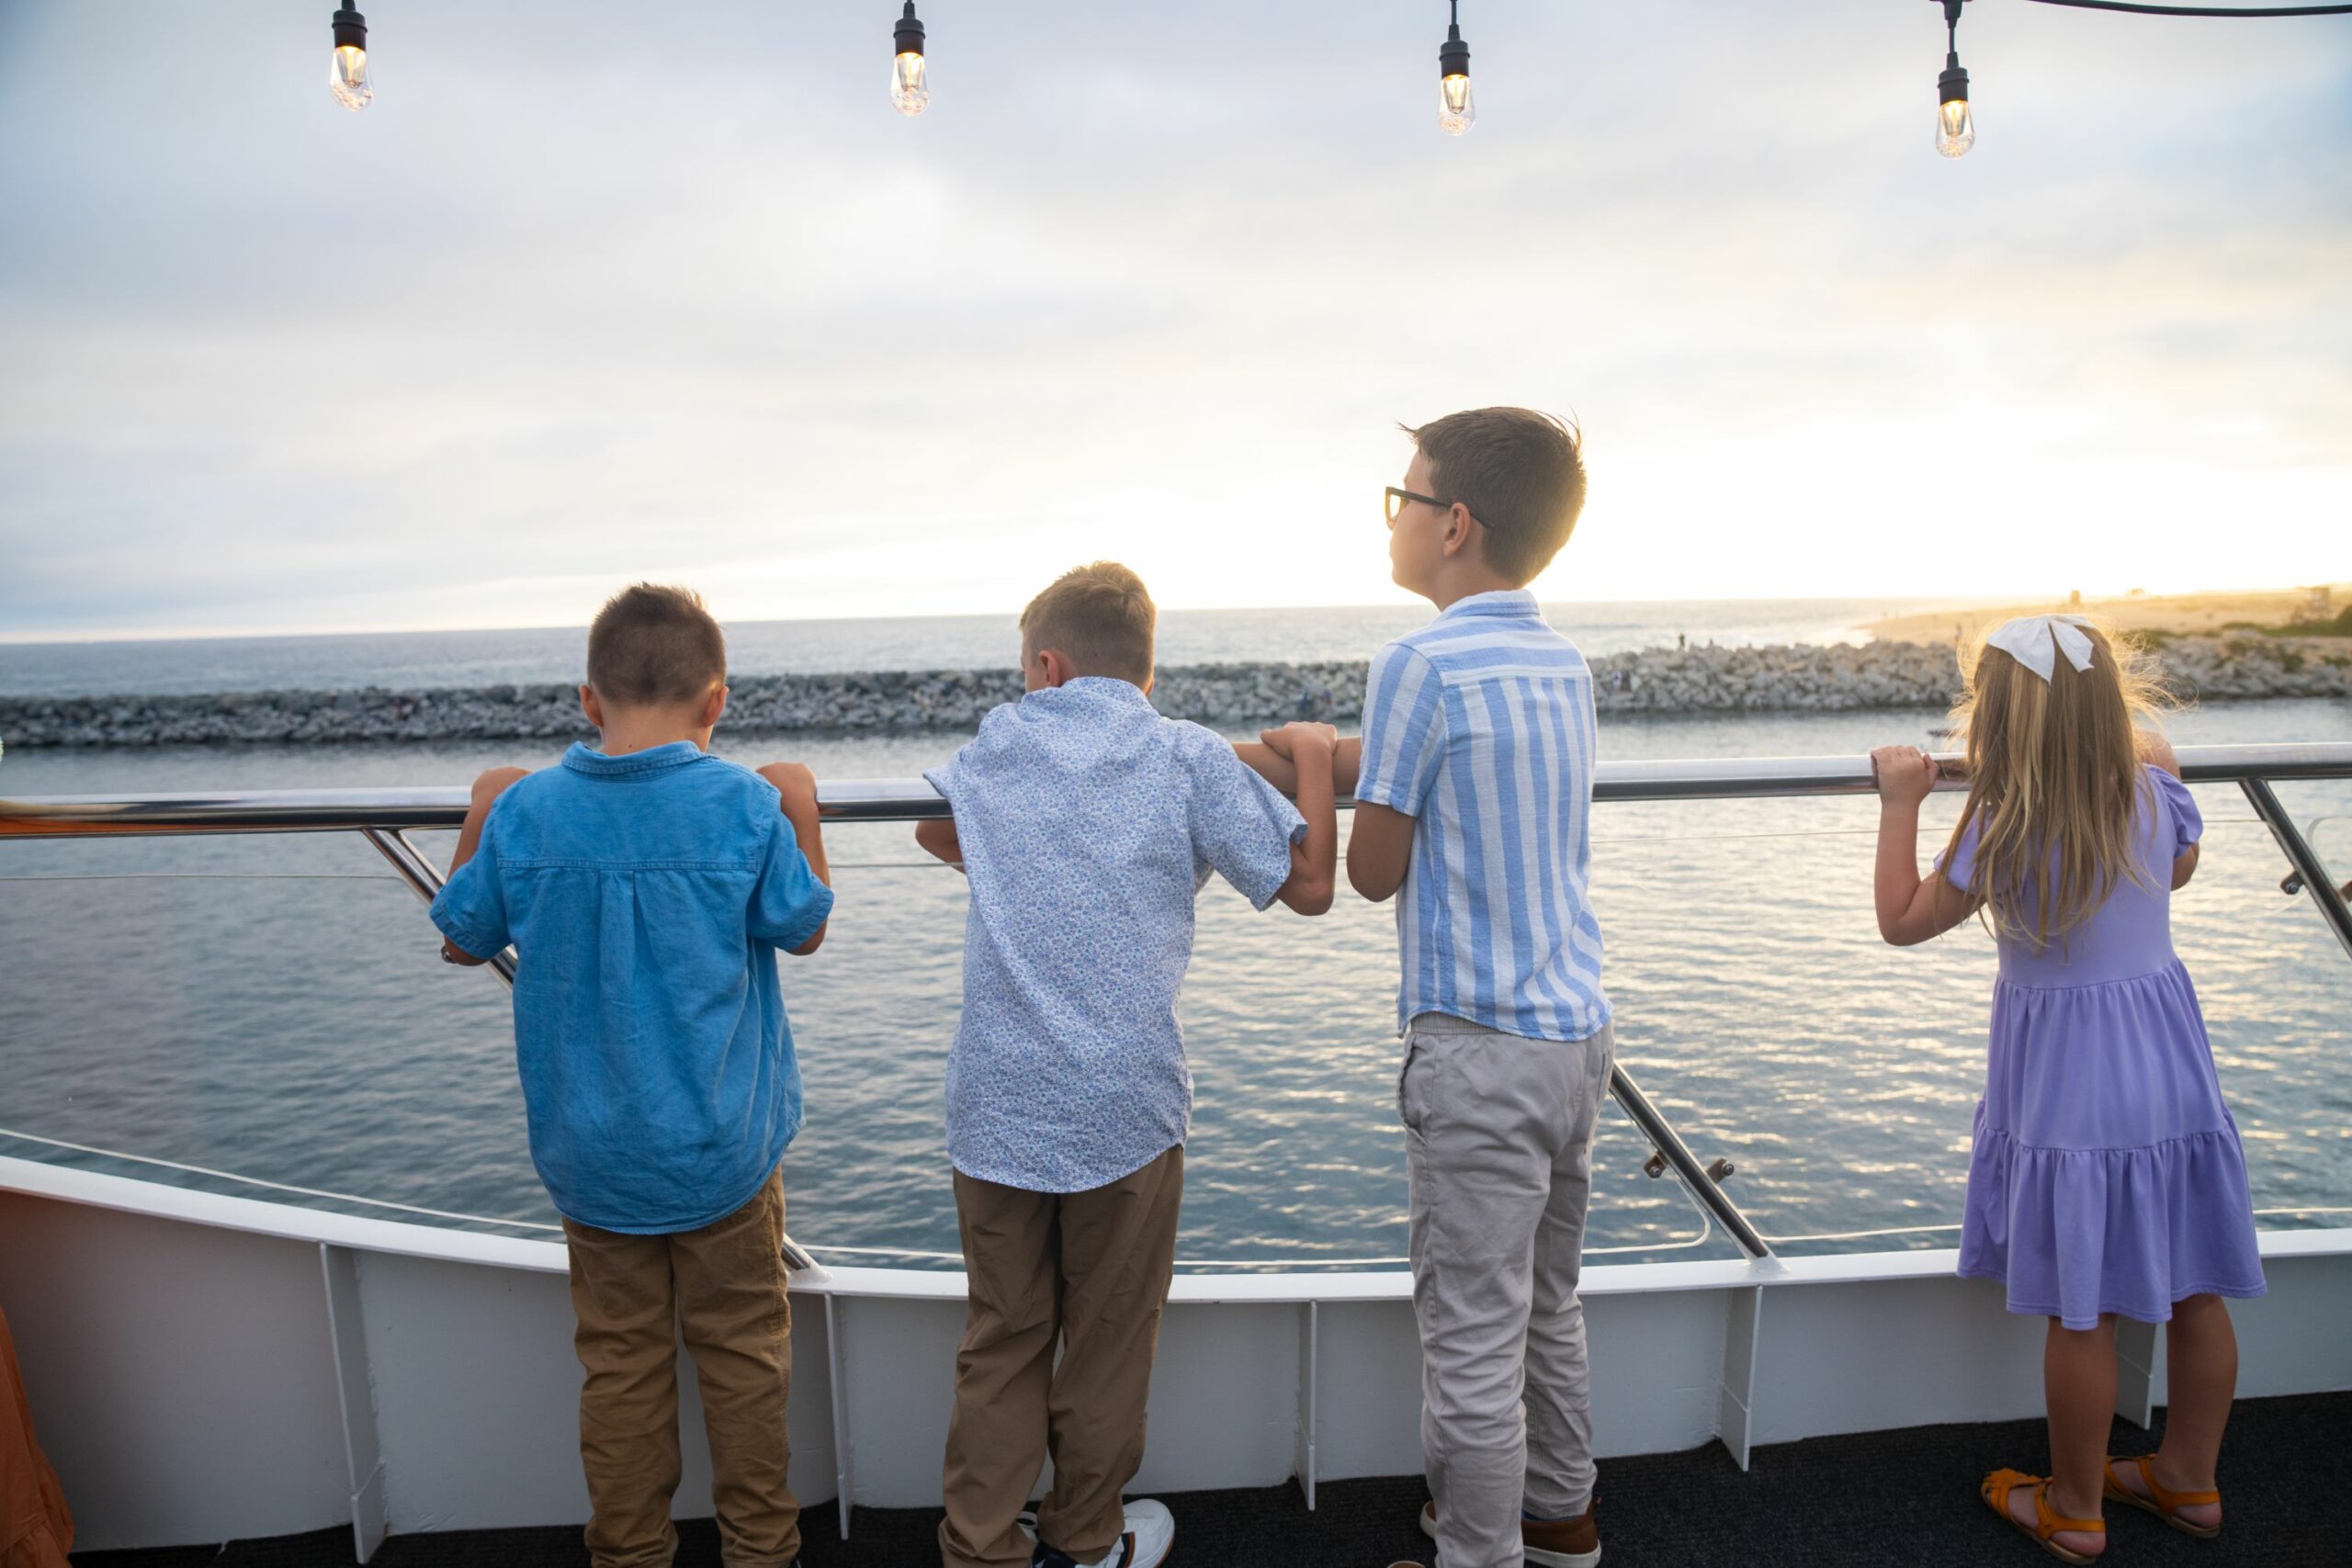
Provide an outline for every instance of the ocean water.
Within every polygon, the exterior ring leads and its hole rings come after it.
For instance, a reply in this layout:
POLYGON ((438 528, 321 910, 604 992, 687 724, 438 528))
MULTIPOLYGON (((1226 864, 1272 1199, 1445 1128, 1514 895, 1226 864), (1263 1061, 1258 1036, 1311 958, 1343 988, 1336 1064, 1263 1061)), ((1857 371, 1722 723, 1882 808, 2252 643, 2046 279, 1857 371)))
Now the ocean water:
MULTIPOLYGON (((0 1128, 312 1188, 544 1225, 554 1219, 527 1160, 504 989, 485 973, 443 966, 421 905, 350 835, 0 844, 0 1128)), ((1607 806, 1596 813, 1595 884, 1623 1059, 1702 1155, 1735 1160, 1730 1190, 1766 1232, 1801 1251, 1951 1244, 1959 1216, 1995 955, 1974 925, 1907 953, 1879 942, 1869 906, 1874 803, 1836 799, 1607 806)), ((1213 882, 1182 1011, 1197 1086, 1182 1255, 1193 1262, 1396 1260, 1403 1252, 1403 1138, 1396 1122, 1393 916, 1348 895, 1322 919, 1258 912, 1213 882)), ((936 1263, 956 1245, 941 1131, 941 1076, 957 1008, 964 884, 918 853, 902 825, 831 829, 841 904, 826 947, 785 969, 809 1114, 785 1168, 795 1236, 842 1261, 936 1263)), ((2280 894, 2285 862, 2233 788, 2199 787, 2210 831, 2199 875, 2175 901, 2177 941, 2205 1000, 2222 1082, 2245 1134, 2257 1204, 2271 1227, 2344 1223, 2352 1204, 2352 1077, 2341 1069, 2352 965, 2303 898, 2280 894)), ((489 763, 551 758, 481 745, 12 751, 0 761, 0 795, 460 783, 489 763)), ((1603 754, 1624 758, 1852 753, 1885 740, 1924 742, 1939 716, 1926 712, 1614 718, 1602 726, 1603 754)), ((1590 1246, 1619 1258, 1728 1256, 1674 1184, 1640 1174, 1648 1149, 1613 1110, 1602 1122, 1590 1246)), ((2191 710, 2170 726, 2181 743, 2352 739, 2352 703, 2273 702, 2191 710)), ((910 776, 950 751, 954 734, 732 746, 722 730, 718 750, 753 762, 793 751, 827 777, 910 776)), ((2338 877, 2352 876, 2352 784, 2280 788, 2338 877)), ((0 1138, 0 1151, 236 1192, 237 1184, 0 1138)), ((1958 805, 1944 795, 1931 808, 1928 845, 1958 805)))
MULTIPOLYGON (((585 631, 569 628, 0 645, 0 695, 151 694, 284 689, 417 688, 577 681, 584 663, 585 631)), ((854 620, 737 623, 728 626, 731 670, 738 674, 981 668, 1015 663, 1019 640, 1013 615, 854 620)), ((1907 614, 1935 602, 1914 599, 1548 604, 1546 613, 1591 655, 1673 644, 1679 637, 1729 645, 1865 640, 1860 626, 1883 615, 1907 614)), ((1408 605, 1164 612, 1159 627, 1159 658, 1163 666, 1248 660, 1296 661, 1354 660, 1428 618, 1426 606, 1408 605)))

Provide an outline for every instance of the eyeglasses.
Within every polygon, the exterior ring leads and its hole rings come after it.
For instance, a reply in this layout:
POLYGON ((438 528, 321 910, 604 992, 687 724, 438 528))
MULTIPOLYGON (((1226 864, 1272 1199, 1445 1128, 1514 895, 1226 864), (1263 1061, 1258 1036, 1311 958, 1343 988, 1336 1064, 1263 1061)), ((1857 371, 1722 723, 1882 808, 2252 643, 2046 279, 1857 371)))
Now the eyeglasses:
POLYGON ((1390 486, 1385 491, 1385 515, 1387 525, 1393 530, 1406 503, 1415 502, 1443 509, 1449 508, 1453 503, 1430 496, 1390 486))

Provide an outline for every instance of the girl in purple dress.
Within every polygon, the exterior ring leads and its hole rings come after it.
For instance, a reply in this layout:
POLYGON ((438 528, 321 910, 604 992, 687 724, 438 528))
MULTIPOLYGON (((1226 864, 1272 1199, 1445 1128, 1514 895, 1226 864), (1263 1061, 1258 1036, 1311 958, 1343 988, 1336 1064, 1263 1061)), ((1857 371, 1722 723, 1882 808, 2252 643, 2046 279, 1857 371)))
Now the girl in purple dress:
POLYGON ((2223 1299, 2264 1291, 2242 1145, 2221 1092, 2196 993, 2169 940, 2168 897, 2194 874, 2202 821, 2166 743, 2134 722, 2148 714, 2150 686, 2103 633, 2079 615, 2040 615, 2007 623, 1963 661, 1966 688, 1954 724, 1965 736, 1969 796, 1951 840, 1925 880, 1917 870, 1918 812, 1939 773, 1932 758, 1905 746, 1873 753, 1882 806, 1874 893, 1881 934, 1894 945, 1917 944, 1981 912, 1998 943, 1986 1087, 1976 1115, 1959 1273, 2005 1281, 2009 1311, 2049 1317, 2044 1367, 2052 1475, 1995 1471, 1979 1488, 1985 1503, 2059 1559, 2088 1563, 2104 1549, 2104 1501, 2142 1508, 2190 1535, 2213 1536, 2222 1519, 2214 1468, 2235 1384, 2237 1348, 2223 1299), (2168 1415, 2162 1448, 2153 1456, 2114 1460, 2104 1453, 2117 1389, 2114 1319, 2167 1323, 2168 1415))

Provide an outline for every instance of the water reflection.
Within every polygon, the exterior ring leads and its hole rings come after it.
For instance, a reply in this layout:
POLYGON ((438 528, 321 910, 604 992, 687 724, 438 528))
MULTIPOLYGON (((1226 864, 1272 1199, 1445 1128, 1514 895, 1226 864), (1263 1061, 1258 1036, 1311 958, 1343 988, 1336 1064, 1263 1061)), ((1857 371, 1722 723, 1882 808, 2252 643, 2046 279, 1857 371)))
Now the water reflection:
MULTIPOLYGON (((0 876, 116 879, 0 882, 0 1125, 301 1185, 543 1224, 553 1218, 527 1160, 503 988, 438 964, 418 905, 355 837, 9 845, 0 876)), ((1624 1059, 1703 1158, 1733 1158, 1732 1193, 1768 1235, 1792 1236, 1957 1224, 1993 975, 1991 942, 1973 925, 1909 954, 1879 944, 1867 901, 1875 806, 1847 799, 1609 806, 1597 818, 1595 882, 1624 1059)), ((1197 1085, 1182 1254, 1191 1259, 1380 1259, 1403 1253, 1403 1141, 1394 1115, 1393 926, 1389 910, 1346 898, 1322 921, 1256 914, 1218 884, 1202 900, 1198 953, 1182 1010, 1197 1085)), ((843 896, 826 949, 786 968, 810 1116, 786 1163, 796 1235, 809 1243, 952 1254, 956 1236, 940 1130, 942 1073, 959 993, 962 880, 913 860, 903 827, 836 829, 843 896)), ((2211 830, 2202 870, 2176 905, 2177 941, 2199 987, 2263 1209, 2352 1207, 2352 1078, 2340 1066, 2346 959, 2305 898, 2281 896, 2282 858, 2233 787, 2199 789, 2211 830)), ((504 753, 438 749, 10 755, 8 793, 454 782, 504 753)), ((1603 739, 1613 756, 1851 752, 1876 739, 1923 737, 1930 715, 1615 723, 1603 739)), ((1684 1245, 1700 1224, 1676 1183, 1642 1175, 1647 1146, 1614 1112, 1603 1121, 1590 1240, 1595 1249, 1684 1245)), ((2352 738, 2344 704, 2267 704, 2187 716, 2182 741, 2352 738)), ((831 775, 911 774, 954 742, 922 738, 741 751, 796 750, 831 775)), ((2352 874, 2352 784, 2279 786, 2337 874, 2352 874)), ((1798 1249, 1951 1244, 1949 1233, 1804 1242, 1798 1249)), ((2270 1226, 2345 1222, 2317 1212, 2267 1216, 2270 1226)), ((1940 796, 1928 836, 1947 829, 1958 800, 1940 796)), ((1732 1256, 1720 1235, 1682 1255, 1732 1256)), ((41 1156, 121 1170, 122 1166, 55 1150, 41 1156)))

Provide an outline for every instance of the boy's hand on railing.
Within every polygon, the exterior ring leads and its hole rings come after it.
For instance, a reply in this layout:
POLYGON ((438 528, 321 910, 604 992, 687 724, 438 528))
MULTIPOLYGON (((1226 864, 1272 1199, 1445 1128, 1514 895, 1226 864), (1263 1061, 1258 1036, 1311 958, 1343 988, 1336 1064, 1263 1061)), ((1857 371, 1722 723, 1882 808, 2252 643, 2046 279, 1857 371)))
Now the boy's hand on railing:
POLYGON ((1338 738, 1336 729, 1330 725, 1303 721, 1261 731, 1259 743, 1237 742, 1235 749, 1242 760, 1284 794, 1295 796, 1298 785, 1295 752, 1300 732, 1310 732, 1330 740, 1334 790, 1340 795, 1351 795, 1360 773, 1361 743, 1359 737, 1338 738))
POLYGON ((765 765, 757 770, 760 774, 777 788, 782 798, 781 804, 787 816, 797 816, 801 809, 815 811, 818 798, 817 783, 813 771, 804 763, 779 761, 765 765))
POLYGON ((1931 792, 1939 772, 1935 759, 1917 747, 1896 745, 1878 748, 1871 753, 1874 781, 1883 803, 1898 806, 1916 806, 1924 801, 1931 792))
POLYGON ((1310 721, 1294 721, 1277 728, 1261 730, 1261 740, 1278 756, 1295 764, 1300 750, 1306 749, 1336 753, 1339 742, 1338 732, 1333 725, 1310 721))

